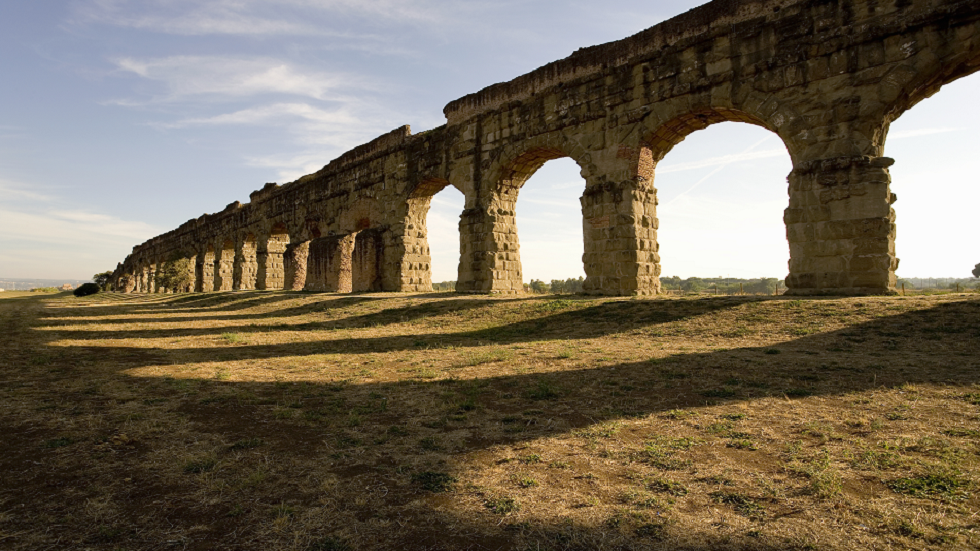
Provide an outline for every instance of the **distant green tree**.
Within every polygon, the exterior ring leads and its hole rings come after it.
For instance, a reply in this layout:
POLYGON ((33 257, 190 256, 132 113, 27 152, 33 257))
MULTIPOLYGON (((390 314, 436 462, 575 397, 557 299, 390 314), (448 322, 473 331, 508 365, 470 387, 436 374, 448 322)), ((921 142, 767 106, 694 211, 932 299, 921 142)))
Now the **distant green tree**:
POLYGON ((541 280, 532 279, 529 284, 531 292, 541 294, 546 294, 549 290, 549 286, 541 280))
POLYGON ((163 263, 156 273, 155 280, 158 286, 173 292, 185 291, 189 290, 194 281, 193 277, 193 266, 189 258, 176 258, 163 263))
POLYGON ((973 268, 972 273, 973 277, 978 278, 980 278, 980 263, 979 263, 973 268))
POLYGON ((566 286, 564 280, 559 280, 553 279, 550 284, 550 292, 553 294, 562 294, 566 292, 566 286))
POLYGON ((98 284, 94 283, 84 283, 77 288, 73 292, 74 296, 81 297, 95 294, 99 293, 102 289, 98 284))
POLYGON ((107 291, 109 283, 113 274, 113 271, 108 271, 104 272, 95 274, 92 278, 94 283, 98 285, 103 291, 107 291))
POLYGON ((703 286, 703 282, 701 278, 691 277, 686 280, 682 283, 682 287, 684 291, 689 292, 698 292, 702 290, 703 286))

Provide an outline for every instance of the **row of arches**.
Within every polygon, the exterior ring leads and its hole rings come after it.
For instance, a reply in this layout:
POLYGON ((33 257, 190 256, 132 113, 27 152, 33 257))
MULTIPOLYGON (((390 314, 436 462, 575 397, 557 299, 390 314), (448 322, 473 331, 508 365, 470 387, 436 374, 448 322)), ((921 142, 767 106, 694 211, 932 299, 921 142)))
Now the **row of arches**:
MULTIPOLYGON (((870 229, 870 236, 854 246, 888 240, 888 249, 875 245, 874 253, 851 257, 852 265, 841 267, 840 243, 817 243, 829 253, 817 255, 803 249, 814 246, 814 237, 795 234, 826 220, 828 228, 834 221, 825 197, 815 197, 813 179, 852 177, 854 168, 828 168, 823 173, 807 172, 804 152, 809 142, 776 107, 767 120, 737 109, 703 109, 652 127, 635 150, 621 145, 613 161, 581 146, 579 141, 550 135, 526 139, 520 151, 504 151, 497 165, 489 165, 482 189, 468 189, 465 204, 443 217, 448 219, 463 211, 456 239, 430 236, 428 217, 433 203, 452 183, 446 178, 424 178, 393 213, 378 213, 379 206, 350 209, 341 225, 351 229, 346 233, 325 236, 278 222, 261 231, 223 238, 185 254, 195 263, 193 290, 201 292, 258 289, 300 289, 341 292, 432 289, 433 242, 443 244, 443 265, 456 264, 437 279, 457 275, 463 291, 522 289, 525 282, 524 261, 533 260, 518 238, 518 198, 527 183, 545 164, 560 159, 573 159, 580 176, 579 219, 581 223, 581 267, 587 278, 586 290, 599 291, 611 288, 622 293, 636 290, 609 284, 608 279, 645 278, 656 281, 661 271, 660 247, 671 233, 657 234, 664 219, 658 211, 658 191, 653 183, 661 163, 686 137, 723 122, 728 126, 754 125, 778 139, 785 148, 779 157, 794 167, 788 179, 789 202, 781 216, 787 241, 782 241, 782 258, 789 258, 789 273, 839 273, 847 271, 887 274, 892 281, 875 282, 867 288, 893 287, 897 261, 894 248, 895 224, 887 158, 871 159, 858 177, 880 187, 872 196, 874 212, 865 218, 883 220, 883 227, 870 229), (384 217, 403 220, 404 227, 390 228, 384 217), (493 283, 479 282, 479 273, 492 274, 493 283), (458 245, 458 257, 446 249, 458 245), (467 219, 473 212, 484 218, 467 219)), ((162 259, 144 262, 135 277, 134 288, 144 292, 155 290, 152 273, 162 259)), ((864 208, 853 182, 848 181, 831 192, 855 194, 843 208, 864 208)), ((881 132, 873 135, 875 152, 883 156, 885 139, 891 119, 881 132)), ((699 275, 729 275, 728 264, 724 264, 699 275)), ((752 256, 750 242, 742 241, 737 246, 743 256, 752 256)), ((577 273, 557 273, 557 277, 573 276, 577 273)), ((750 197, 748 203, 758 202, 758 197, 750 197)), ((439 231, 449 232, 447 223, 439 231)))
MULTIPOLYGON (((266 237, 259 239, 251 232, 237 240, 230 238, 219 240, 218 245, 208 244, 200 254, 189 255, 185 252, 171 257, 188 259, 191 272, 190 283, 176 290, 182 292, 211 292, 249 290, 302 290, 336 292, 361 292, 382 290, 382 267, 384 260, 384 245, 383 232, 378 229, 367 229, 344 235, 321 237, 292 243, 284 225, 275 225, 266 237)), ((167 260, 159 259, 154 262, 144 262, 133 279, 130 290, 134 292, 171 292, 157 282, 156 273, 167 260)))

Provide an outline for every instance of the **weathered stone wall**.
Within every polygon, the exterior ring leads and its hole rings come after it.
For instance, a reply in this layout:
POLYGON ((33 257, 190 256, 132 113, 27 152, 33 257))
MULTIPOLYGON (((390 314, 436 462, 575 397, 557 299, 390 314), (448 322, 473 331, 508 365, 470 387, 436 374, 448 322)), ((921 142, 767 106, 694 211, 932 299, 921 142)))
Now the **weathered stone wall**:
POLYGON ((581 199, 585 245, 586 292, 601 294, 654 294, 660 290, 655 177, 657 163, 688 134, 725 120, 762 126, 780 136, 793 163, 785 215, 790 252, 788 285, 790 294, 856 294, 893 292, 897 265, 894 242, 896 228, 885 143, 890 122, 944 84, 980 69, 980 3, 970 0, 716 0, 626 39, 588 48, 522 76, 451 102, 446 108, 447 125, 413 136, 405 126, 343 155, 315 173, 285 185, 270 184, 250 195, 250 204, 233 203, 220 213, 203 216, 138 246, 115 273, 118 282, 130 281, 135 292, 152 292, 155 266, 175 255, 199 258, 195 290, 274 289, 422 291, 431 289, 430 258, 425 220, 432 196, 450 184, 464 193, 467 202, 460 218, 460 257, 457 291, 519 293, 523 282, 514 211, 523 183, 548 160, 569 156, 581 167, 586 186, 581 199))

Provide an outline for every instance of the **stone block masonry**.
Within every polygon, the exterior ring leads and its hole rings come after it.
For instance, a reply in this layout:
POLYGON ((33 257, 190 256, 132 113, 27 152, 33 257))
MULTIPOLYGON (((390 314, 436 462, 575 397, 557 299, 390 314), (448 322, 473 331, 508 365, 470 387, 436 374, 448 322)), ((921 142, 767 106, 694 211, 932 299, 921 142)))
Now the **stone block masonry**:
POLYGON ((980 2, 972 0, 715 0, 628 38, 584 49, 525 75, 453 101, 444 108, 448 124, 414 136, 406 125, 352 150, 314 173, 284 185, 270 184, 251 194, 249 204, 233 203, 218 213, 205 215, 135 247, 114 273, 115 289, 130 292, 157 292, 153 276, 159 264, 175 258, 194 259, 195 290, 298 289, 339 292, 432 290, 426 218, 432 196, 451 184, 465 194, 465 209, 460 216, 460 252, 457 291, 480 293, 518 293, 524 288, 514 211, 523 183, 547 161, 568 156, 580 166, 587 185, 581 197, 584 243, 585 292, 603 295, 650 295, 660 293, 656 174, 657 163, 687 135, 721 121, 737 121, 761 126, 779 135, 793 163, 784 218, 790 250, 787 284, 789 295, 894 293, 896 223, 888 169, 895 162, 883 155, 890 122, 943 85, 980 69, 980 2))

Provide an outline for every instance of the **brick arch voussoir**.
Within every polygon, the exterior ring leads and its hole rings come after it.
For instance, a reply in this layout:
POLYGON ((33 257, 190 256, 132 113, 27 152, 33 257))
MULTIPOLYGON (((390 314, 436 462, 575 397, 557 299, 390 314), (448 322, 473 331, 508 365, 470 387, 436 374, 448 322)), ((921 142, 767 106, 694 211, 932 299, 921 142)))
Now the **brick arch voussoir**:
POLYGON ((778 136, 786 148, 795 165, 807 148, 816 141, 816 135, 809 128, 804 119, 792 104, 773 95, 750 93, 740 101, 725 105, 718 105, 705 102, 678 102, 651 111, 641 122, 640 155, 652 155, 653 166, 690 134, 721 122, 742 122, 765 128, 778 136))
POLYGON ((419 179, 411 188, 407 196, 408 200, 427 198, 431 197, 440 192, 448 186, 458 187, 453 185, 448 179, 432 176, 419 179))
POLYGON ((889 125, 920 102, 940 92, 941 87, 980 71, 980 44, 975 49, 967 54, 960 53, 947 59, 939 58, 931 52, 923 52, 911 57, 905 62, 890 69, 879 82, 876 89, 876 96, 883 103, 881 112, 877 119, 876 145, 883 147, 889 125))
POLYGON ((592 161, 591 153, 576 141, 559 132, 552 132, 526 139, 514 144, 504 146, 491 166, 484 181, 492 187, 494 192, 499 192, 506 186, 505 182, 512 182, 519 187, 547 161, 567 157, 572 159, 580 167, 582 176, 587 180, 599 171, 592 161))

